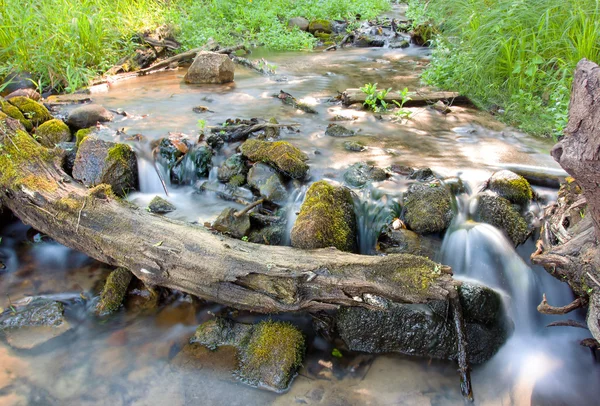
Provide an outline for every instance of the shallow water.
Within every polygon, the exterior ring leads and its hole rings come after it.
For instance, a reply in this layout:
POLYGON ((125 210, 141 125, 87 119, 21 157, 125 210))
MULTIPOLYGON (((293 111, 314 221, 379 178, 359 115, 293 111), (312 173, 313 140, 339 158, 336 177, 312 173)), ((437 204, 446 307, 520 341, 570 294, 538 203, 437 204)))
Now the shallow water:
MULTIPOLYGON (((315 405, 463 405, 455 363, 393 355, 375 356, 347 353, 340 359, 331 356, 332 345, 313 335, 307 315, 283 316, 304 330, 308 338, 308 352, 304 366, 287 393, 279 395, 247 387, 233 378, 234 354, 225 348, 212 353, 199 347, 184 347, 197 325, 217 314, 229 314, 226 308, 178 294, 153 312, 134 312, 135 297, 129 296, 124 310, 104 321, 88 316, 89 299, 97 295, 110 268, 55 243, 43 241, 19 221, 4 219, 0 229, 0 260, 7 268, 0 271, 0 306, 6 308, 15 300, 34 295, 58 295, 69 303, 67 315, 72 327, 70 332, 34 351, 18 351, 0 342, 0 405, 192 405, 304 404, 315 405)), ((111 140, 115 129, 122 129, 130 136, 141 132, 146 140, 133 144, 140 157, 141 192, 128 197, 142 207, 163 191, 149 161, 149 142, 176 131, 197 137, 199 118, 210 126, 219 124, 228 118, 275 117, 281 123, 300 123, 299 132, 282 132, 282 138, 295 144, 309 155, 312 178, 343 182, 342 173, 353 162, 369 161, 383 168, 395 164, 432 168, 441 177, 458 175, 474 189, 496 169, 508 165, 527 165, 555 170, 559 169, 548 153, 551 143, 526 136, 501 124, 490 115, 470 107, 452 107, 452 113, 446 116, 426 108, 412 108, 413 118, 405 123, 379 119, 359 108, 344 108, 329 99, 340 91, 376 81, 383 88, 419 90, 417 75, 427 62, 428 49, 413 47, 403 50, 375 49, 346 49, 330 53, 314 52, 269 53, 258 49, 250 58, 264 57, 277 67, 277 76, 268 79, 238 66, 234 85, 196 86, 183 84, 183 69, 115 83, 108 91, 92 94, 94 101, 110 109, 124 109, 131 117, 118 116, 102 134, 111 140), (356 137, 339 139, 323 135, 326 128, 336 114, 356 119, 339 123, 359 132, 356 137), (311 115, 294 110, 271 96, 281 89, 313 105, 319 115, 311 115), (345 152, 343 142, 350 139, 364 142, 369 148, 361 153, 345 152), (195 114, 191 109, 198 105, 206 105, 213 113, 195 114)), ((454 224, 455 231, 447 235, 441 260, 452 265, 459 278, 474 278, 504 291, 518 327, 513 337, 488 364, 474 367, 472 375, 476 405, 590 405, 599 394, 600 370, 587 349, 579 346, 577 341, 590 336, 585 330, 543 327, 560 317, 541 316, 534 310, 544 291, 557 307, 571 300, 569 289, 539 268, 530 266, 527 257, 535 249, 531 240, 515 252, 492 227, 467 223, 466 218, 454 224)), ((207 194, 197 195, 189 187, 170 187, 170 199, 179 208, 169 216, 199 223, 213 220, 224 207, 234 205, 207 194)), ((373 186, 389 195, 389 199, 398 198, 408 185, 404 177, 396 175, 373 186)), ((360 208, 369 221, 360 226, 366 230, 378 218, 377 203, 360 208)), ((289 204, 299 206, 304 189, 292 193, 289 204)), ((255 321, 264 316, 236 313, 238 320, 255 321)), ((552 200, 554 191, 538 190, 552 200)), ((293 222, 295 209, 288 211, 289 220, 293 222)))

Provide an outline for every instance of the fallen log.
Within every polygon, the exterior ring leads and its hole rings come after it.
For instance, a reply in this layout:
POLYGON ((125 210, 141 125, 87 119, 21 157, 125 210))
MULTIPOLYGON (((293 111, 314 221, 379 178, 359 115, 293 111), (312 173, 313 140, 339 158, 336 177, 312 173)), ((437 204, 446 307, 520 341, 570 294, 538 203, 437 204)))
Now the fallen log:
MULTIPOLYGON (((433 104, 439 101, 442 101, 450 105, 459 105, 470 104, 469 99, 455 92, 441 92, 430 91, 426 92, 410 92, 406 95, 411 98, 404 102, 403 107, 418 107, 433 104)), ((341 95, 341 100, 344 105, 349 105, 357 103, 364 103, 368 95, 359 89, 346 89, 341 95)), ((403 100, 403 97, 399 91, 391 91, 384 97, 384 101, 391 104, 394 100, 399 102, 403 100)))
POLYGON ((448 268, 424 258, 400 254, 383 257, 350 254, 331 249, 307 251, 284 247, 253 244, 219 235, 199 226, 154 215, 117 198, 106 184, 88 189, 77 183, 64 172, 55 151, 46 149, 8 119, 0 124, 0 143, 4 150, 0 157, 0 201, 25 223, 50 236, 58 242, 108 264, 127 268, 147 284, 177 289, 202 298, 238 308, 264 313, 329 310, 345 306, 373 306, 367 295, 379 296, 401 303, 423 303, 437 299, 446 300, 459 284, 448 273, 448 268))

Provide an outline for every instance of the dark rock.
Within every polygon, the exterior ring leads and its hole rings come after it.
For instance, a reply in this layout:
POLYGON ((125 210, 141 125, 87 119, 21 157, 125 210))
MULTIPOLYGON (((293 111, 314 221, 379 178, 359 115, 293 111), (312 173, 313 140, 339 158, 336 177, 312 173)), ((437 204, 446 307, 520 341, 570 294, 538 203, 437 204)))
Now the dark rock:
POLYGON ((117 195, 123 195, 129 191, 137 187, 137 162, 135 154, 129 145, 123 144, 118 144, 101 140, 88 136, 83 141, 78 149, 73 169, 73 177, 83 183, 88 187, 96 186, 102 184, 108 184, 117 195))
POLYGON ((99 301, 96 306, 95 311, 97 315, 102 316, 110 314, 118 310, 123 302, 127 289, 132 278, 132 273, 124 268, 118 268, 110 273, 106 281, 99 301))
POLYGON ((52 148, 58 143, 71 141, 72 137, 69 127, 63 122, 57 119, 52 119, 40 125, 37 129, 35 134, 38 141, 42 145, 48 148, 52 148))
POLYGON ((163 214, 172 212, 176 210, 176 207, 171 203, 159 196, 155 196, 149 204, 148 209, 151 212, 157 214, 163 214))
POLYGON ((182 160, 171 170, 171 179, 174 183, 183 184, 189 184, 198 179, 208 177, 212 164, 213 151, 210 147, 203 145, 197 145, 192 147, 182 160))
POLYGON ((235 238, 243 238, 250 232, 251 226, 249 215, 246 213, 240 216, 235 216, 237 210, 233 208, 225 208, 212 225, 214 229, 220 232, 228 234, 235 238))
POLYGON ((307 176, 309 168, 305 162, 309 159, 303 152, 291 144, 285 141, 281 141, 269 142, 252 139, 246 141, 240 148, 242 154, 252 161, 268 163, 282 173, 293 179, 302 179, 307 176))
POLYGON ((330 247, 335 247, 340 250, 354 252, 357 247, 356 235, 357 229, 353 198, 350 190, 344 187, 333 187, 325 181, 320 181, 312 184, 307 192, 299 214, 291 232, 291 242, 293 247, 305 249, 312 249, 330 247))
POLYGON ((255 243, 259 244, 274 245, 281 245, 284 243, 286 228, 283 224, 268 226, 256 231, 252 231, 249 236, 249 241, 255 243))
POLYGON ((77 147, 75 142, 62 142, 55 145, 59 149, 64 151, 64 155, 63 168, 67 174, 72 175, 72 173, 76 157, 77 151, 77 147))
POLYGON ((361 152, 365 150, 366 150, 366 145, 365 147, 362 143, 355 141, 345 141, 343 145, 344 145, 344 147, 347 151, 356 152, 361 152))
POLYGON ((248 173, 248 184, 253 188, 259 191, 260 195, 269 201, 278 203, 286 201, 288 197, 288 194, 283 182, 281 175, 274 169, 268 165, 259 162, 252 167, 248 173))
POLYGON ((344 174, 344 180, 350 185, 354 187, 362 187, 371 182, 377 182, 385 180, 388 176, 384 170, 363 162, 352 164, 344 174))
POLYGON ((69 113, 66 123, 71 127, 77 130, 94 126, 98 123, 112 121, 113 117, 113 114, 103 107, 95 104, 86 104, 76 108, 69 113))
POLYGON ((158 152, 160 161, 164 164, 169 171, 173 169, 180 158, 188 152, 192 145, 189 140, 174 136, 170 136, 161 139, 158 144, 158 152))
POLYGON ((219 84, 231 82, 234 80, 235 65, 227 55, 203 51, 198 53, 184 78, 186 83, 197 84, 219 84))
POLYGON ((308 20, 302 17, 293 17, 295 18, 291 18, 288 22, 288 28, 292 29, 296 27, 301 31, 308 31, 309 25, 310 24, 308 20))
POLYGON ((523 243, 529 237, 529 232, 527 222, 508 200, 499 196, 486 193, 480 193, 475 197, 477 200, 477 206, 474 215, 475 220, 484 223, 490 224, 504 232, 513 243, 516 246, 523 243))
POLYGON ((494 192, 513 203, 520 205, 525 205, 530 202, 533 196, 533 192, 529 183, 526 179, 519 175, 508 170, 503 170, 494 173, 490 179, 489 178, 487 189, 494 192))
POLYGON ((240 187, 232 185, 231 182, 227 184, 223 184, 217 181, 205 181, 203 182, 197 182, 194 186, 197 192, 213 192, 220 198, 225 200, 237 202, 241 204, 250 204, 254 198, 252 191, 244 187, 240 187))
POLYGON ((419 234, 430 234, 444 231, 448 228, 454 215, 452 208, 452 196, 448 190, 438 182, 427 183, 416 183, 410 186, 404 198, 404 218, 408 227, 419 234))
POLYGON ((420 168, 418 169, 414 169, 408 178, 421 181, 425 181, 430 179, 435 178, 435 176, 433 172, 430 168, 420 168))
POLYGON ((347 137, 354 136, 355 132, 342 126, 338 124, 332 123, 333 124, 329 124, 325 132, 326 135, 334 137, 347 137))
POLYGON ((234 154, 225 160, 225 161, 218 169, 218 174, 217 176, 219 181, 225 183, 230 182, 232 178, 236 177, 235 182, 235 186, 241 186, 246 183, 246 176, 248 172, 244 158, 241 154, 234 154))
POLYGON ((34 80, 30 72, 12 72, 7 75, 2 81, 0 85, 2 89, 1 95, 8 95, 11 93, 20 89, 35 89, 36 87, 33 81, 34 80))
POLYGON ((397 253, 403 253, 427 257, 428 258, 433 260, 440 248, 440 243, 432 239, 420 235, 410 230, 404 229, 392 230, 394 229, 388 229, 379 237, 379 250, 384 253, 388 254, 397 253))
POLYGON ((392 42, 389 44, 389 48, 392 49, 400 49, 407 48, 411 45, 410 44, 408 40, 402 40, 400 41, 392 42))

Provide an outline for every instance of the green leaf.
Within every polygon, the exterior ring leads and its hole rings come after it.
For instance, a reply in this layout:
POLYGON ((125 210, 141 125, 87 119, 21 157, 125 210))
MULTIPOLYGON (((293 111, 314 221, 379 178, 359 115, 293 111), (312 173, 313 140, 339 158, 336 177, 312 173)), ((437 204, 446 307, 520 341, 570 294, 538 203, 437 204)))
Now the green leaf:
POLYGON ((334 348, 331 353, 332 356, 336 358, 342 358, 343 356, 343 355, 340 350, 339 350, 336 348, 334 348))

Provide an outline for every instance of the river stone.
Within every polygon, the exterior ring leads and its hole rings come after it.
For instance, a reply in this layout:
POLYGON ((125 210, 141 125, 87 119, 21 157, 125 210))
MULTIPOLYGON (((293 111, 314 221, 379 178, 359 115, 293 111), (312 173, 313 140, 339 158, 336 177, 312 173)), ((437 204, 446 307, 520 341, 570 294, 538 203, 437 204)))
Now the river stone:
POLYGON ((291 18, 288 22, 288 28, 292 29, 296 27, 301 31, 308 31, 309 25, 310 24, 308 20, 302 17, 293 17, 295 18, 291 18))
POLYGON ((71 127, 77 130, 94 126, 98 123, 112 121, 114 115, 102 106, 95 104, 88 104, 86 105, 80 106, 74 109, 69 113, 66 123, 71 127))
POLYGON ((100 316, 104 316, 112 313, 118 310, 123 302, 128 287, 132 278, 132 273, 124 268, 118 268, 110 273, 106 281, 99 301, 96 306, 95 313, 100 316))
POLYGON ((283 182, 281 175, 274 169, 268 165, 259 162, 252 167, 248 173, 248 184, 253 188, 259 191, 262 197, 273 202, 282 202, 287 200, 288 194, 283 182))
POLYGON ((0 335, 4 335, 7 342, 13 348, 26 350, 34 348, 70 330, 71 326, 64 317, 64 306, 59 302, 43 298, 26 298, 25 301, 14 303, 13 308, 16 310, 8 309, 0 314, 0 335))
POLYGON ((355 141, 345 141, 343 145, 345 150, 353 152, 361 152, 365 150, 366 150, 366 148, 362 143, 355 141))
POLYGON ((41 145, 48 148, 53 148, 57 144, 63 142, 69 142, 72 137, 69 127, 62 121, 57 119, 53 119, 48 121, 47 121, 39 126, 36 131, 36 138, 41 145))
POLYGON ((385 180, 387 176, 386 172, 382 169, 368 164, 364 162, 359 162, 350 166, 344 174, 344 179, 350 186, 357 187, 362 187, 371 182, 377 182, 385 180))
POLYGON ((293 247, 305 249, 313 249, 329 247, 334 247, 342 251, 355 252, 357 247, 357 227, 352 194, 348 188, 332 186, 324 180, 312 184, 307 193, 296 221, 291 231, 291 243, 293 247))
POLYGON ((171 179, 173 183, 182 184, 190 183, 200 178, 204 178, 208 177, 212 164, 213 153, 211 148, 205 145, 197 145, 192 147, 182 160, 171 171, 171 179))
POLYGON ((222 233, 228 234, 235 238, 241 239, 249 234, 251 226, 249 215, 245 213, 240 216, 234 216, 237 210, 233 208, 225 208, 212 225, 212 228, 222 233))
POLYGON ((430 183, 416 183, 410 186, 404 198, 404 218, 408 227, 418 234, 430 234, 444 231, 448 228, 454 215, 452 208, 452 196, 448 190, 438 182, 430 183))
POLYGON ((101 140, 94 137, 88 136, 83 140, 78 149, 73 169, 73 178, 80 181, 86 186, 91 187, 103 184, 108 184, 116 194, 121 196, 125 194, 130 190, 135 189, 137 185, 137 162, 135 154, 130 146, 101 140))
POLYGON ((259 244, 274 245, 283 245, 285 237, 286 229, 285 225, 277 224, 275 225, 268 226, 258 230, 252 231, 249 235, 249 239, 248 241, 259 244))
POLYGON ((191 344, 197 343, 213 350, 222 346, 231 346, 237 349, 239 362, 236 376, 243 382, 252 386, 277 392, 288 389, 298 369, 301 365, 304 354, 305 340, 301 331, 289 323, 267 320, 254 325, 243 324, 219 318, 204 323, 198 327, 195 334, 190 340, 191 344))
POLYGON ((43 123, 52 119, 53 118, 49 111, 44 105, 24 96, 18 96, 10 99, 8 102, 19 109, 22 113, 26 119, 30 121, 34 127, 36 127, 43 123))
POLYGON ((73 167, 75 162, 77 151, 77 147, 75 142, 61 142, 57 143, 55 147, 63 152, 63 168, 67 174, 72 175, 73 167))
POLYGON ((0 100, 0 111, 5 115, 9 117, 19 121, 24 128, 25 131, 31 131, 33 128, 31 121, 27 119, 19 109, 8 102, 0 100))
POLYGON ((525 242, 529 235, 528 225, 526 221, 507 199, 501 197, 496 195, 485 193, 481 193, 476 196, 477 204, 474 215, 475 220, 481 222, 489 224, 503 231, 513 243, 516 246, 525 242))
POLYGON ((333 124, 329 124, 325 132, 325 136, 326 135, 334 137, 347 137, 354 136, 355 132, 354 131, 347 128, 338 124, 332 123, 333 124))
POLYGON ((411 179, 422 181, 425 181, 430 179, 435 178, 435 174, 433 172, 430 168, 415 168, 409 176, 410 180, 411 179))
POLYGON ((187 153, 191 147, 191 143, 186 138, 170 137, 165 137, 160 140, 158 144, 158 150, 159 156, 162 162, 167 168, 169 171, 174 167, 181 157, 187 153))
POLYGON ((22 89, 24 88, 13 91, 4 98, 7 100, 9 100, 15 97, 26 97, 31 99, 35 101, 39 101, 41 100, 41 96, 36 90, 32 89, 22 89))
POLYGON ((198 53, 184 78, 186 83, 195 84, 219 84, 231 82, 234 80, 235 65, 227 55, 203 51, 198 53))
POLYGON ((311 34, 320 33, 331 34, 332 32, 332 25, 330 21, 322 19, 312 21, 309 25, 308 30, 311 34))
POLYGON ((227 183, 233 180, 234 186, 243 186, 246 182, 246 176, 248 172, 248 168, 246 166, 244 158, 241 154, 234 154, 225 160, 225 162, 218 168, 218 172, 217 177, 220 182, 227 183))
POLYGON ((176 207, 171 203, 159 196, 155 196, 149 204, 147 209, 152 213, 159 214, 163 214, 172 212, 176 210, 176 207))
POLYGON ((428 258, 434 260, 437 252, 439 252, 440 244, 434 240, 418 234, 408 229, 397 229, 399 230, 387 229, 379 238, 379 250, 386 254, 399 253, 403 253, 427 257, 428 258))
POLYGON ((529 203, 533 196, 533 192, 529 183, 526 179, 519 175, 508 170, 503 170, 494 173, 488 181, 487 189, 494 192, 513 203, 520 205, 525 205, 529 203))
MULTIPOLYGON (((393 352, 410 355, 452 360, 457 360, 457 341, 453 317, 446 301, 435 300, 424 304, 409 304, 387 303, 387 310, 372 310, 356 307, 343 307, 338 313, 336 324, 339 335, 350 350, 371 353, 386 353, 393 352)), ((462 289, 459 293, 464 315, 468 346, 469 362, 476 364, 483 363, 491 358, 504 343, 512 331, 512 324, 506 317, 499 293, 485 287, 480 289, 462 289)))
POLYGON ((308 160, 307 155, 297 148, 288 142, 284 141, 269 142, 252 139, 243 143, 240 148, 241 153, 251 161, 268 163, 280 172, 293 179, 302 179, 307 176, 309 169, 308 165, 304 162, 308 160))
POLYGON ((2 95, 7 95, 11 93, 20 89, 35 89, 36 87, 33 81, 33 76, 28 72, 11 72, 3 79, 0 85, 0 89, 2 89, 0 93, 2 95))

